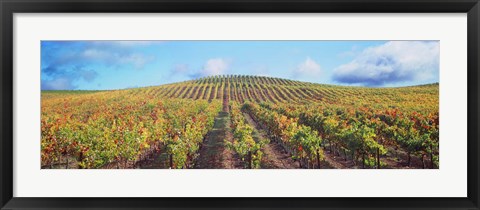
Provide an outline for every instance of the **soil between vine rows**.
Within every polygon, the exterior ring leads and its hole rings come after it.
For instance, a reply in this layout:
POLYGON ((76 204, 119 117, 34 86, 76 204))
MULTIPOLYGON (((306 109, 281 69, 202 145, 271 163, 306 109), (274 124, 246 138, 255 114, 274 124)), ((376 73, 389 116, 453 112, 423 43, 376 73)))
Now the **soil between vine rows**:
MULTIPOLYGON (((262 168, 271 169, 286 169, 301 168, 298 162, 293 161, 286 151, 283 150, 282 146, 274 142, 270 141, 270 143, 266 144, 263 150, 264 156, 262 159, 261 166, 262 168)), ((245 118, 250 125, 254 128, 253 137, 257 142, 260 141, 260 138, 264 139, 268 138, 266 134, 255 121, 251 118, 249 114, 244 113, 245 118)))
POLYGON ((228 112, 221 111, 215 120, 214 128, 210 131, 202 144, 197 161, 194 168, 209 169, 230 169, 241 168, 241 164, 239 160, 235 156, 233 152, 226 147, 225 141, 233 141, 233 137, 229 128, 230 124, 230 118, 228 112))

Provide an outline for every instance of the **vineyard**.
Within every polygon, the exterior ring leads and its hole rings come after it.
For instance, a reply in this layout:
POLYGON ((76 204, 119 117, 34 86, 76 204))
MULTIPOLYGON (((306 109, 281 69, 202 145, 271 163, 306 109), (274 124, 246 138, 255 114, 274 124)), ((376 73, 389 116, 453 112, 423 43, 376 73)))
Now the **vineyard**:
POLYGON ((106 169, 143 168, 187 169, 194 168, 224 168, 241 169, 284 168, 329 169, 357 168, 380 169, 388 168, 401 169, 415 168, 422 169, 439 169, 439 84, 392 88, 374 88, 327 85, 261 76, 227 75, 208 77, 182 82, 150 87, 103 91, 42 91, 41 114, 41 167, 45 169, 101 168, 106 169))

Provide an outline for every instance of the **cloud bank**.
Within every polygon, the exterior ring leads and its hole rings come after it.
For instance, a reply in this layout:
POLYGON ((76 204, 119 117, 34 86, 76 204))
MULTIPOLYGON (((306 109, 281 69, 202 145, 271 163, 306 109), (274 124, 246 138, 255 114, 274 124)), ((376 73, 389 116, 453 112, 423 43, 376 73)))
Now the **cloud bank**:
POLYGON ((54 90, 77 89, 75 83, 81 81, 92 82, 97 78, 99 70, 105 68, 117 68, 125 66, 129 66, 133 69, 138 70, 142 69, 148 62, 155 60, 153 56, 138 53, 136 49, 140 47, 148 46, 155 43, 151 42, 137 41, 50 41, 46 42, 42 42, 42 46, 41 50, 42 56, 42 70, 41 68, 42 77, 41 86, 42 90, 54 90))
POLYGON ((333 80, 342 83, 353 84, 357 84, 369 86, 382 86, 402 82, 419 82, 426 81, 438 78, 439 70, 439 42, 433 41, 426 42, 420 41, 391 41, 382 45, 365 49, 360 53, 349 63, 341 65, 334 69, 333 76, 333 80))

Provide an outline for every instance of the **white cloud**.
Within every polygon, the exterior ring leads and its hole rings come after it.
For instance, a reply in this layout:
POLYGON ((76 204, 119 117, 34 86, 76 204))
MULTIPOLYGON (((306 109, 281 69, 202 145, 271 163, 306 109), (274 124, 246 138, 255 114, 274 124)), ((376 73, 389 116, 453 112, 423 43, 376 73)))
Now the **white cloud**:
POLYGON ((72 79, 67 77, 59 77, 49 80, 42 80, 41 85, 41 89, 44 90, 68 90, 75 89, 76 87, 73 83, 72 79))
POLYGON ((338 55, 338 56, 342 58, 349 57, 353 57, 357 55, 361 52, 359 47, 358 45, 354 45, 354 47, 353 45, 349 51, 347 51, 343 52, 338 55))
MULTIPOLYGON (((137 69, 142 69, 146 64, 154 59, 154 57, 138 53, 128 52, 127 53, 123 52, 122 53, 116 52, 107 48, 107 50, 104 49, 88 48, 81 53, 81 55, 85 61, 90 62, 97 62, 104 63, 109 65, 114 66, 121 64, 128 64, 132 65, 137 69)), ((82 59, 80 56, 78 59, 82 59)))
POLYGON ((212 59, 209 59, 204 66, 200 75, 205 76, 220 75, 225 74, 225 73, 229 67, 229 62, 224 59, 220 58, 216 58, 212 59))
POLYGON ((313 77, 320 76, 322 70, 320 65, 312 59, 309 57, 307 57, 306 60, 299 64, 295 70, 294 71, 294 77, 313 77))
POLYGON ((83 51, 82 54, 85 58, 94 59, 102 59, 107 58, 109 57, 109 53, 106 51, 99 50, 99 49, 90 48, 83 51))
POLYGON ((361 84, 371 86, 378 86, 401 82, 421 82, 438 78, 439 60, 439 42, 409 41, 391 41, 382 45, 365 49, 360 53, 349 63, 341 65, 334 70, 333 79, 338 82, 352 84, 361 84))
POLYGON ((143 68, 156 58, 150 54, 145 54, 142 48, 151 45, 159 44, 162 42, 140 41, 92 41, 72 42, 68 41, 66 42, 56 42, 54 47, 42 48, 42 63, 44 66, 41 71, 45 78, 42 79, 42 89, 72 89, 76 88, 75 83, 82 79, 87 82, 92 82, 96 79, 103 67, 118 69, 122 68, 139 70, 143 68))
POLYGON ((123 63, 130 64, 134 65, 136 69, 142 69, 148 62, 153 60, 155 58, 152 56, 148 56, 141 54, 131 54, 127 56, 122 56, 118 57, 118 62, 123 63))

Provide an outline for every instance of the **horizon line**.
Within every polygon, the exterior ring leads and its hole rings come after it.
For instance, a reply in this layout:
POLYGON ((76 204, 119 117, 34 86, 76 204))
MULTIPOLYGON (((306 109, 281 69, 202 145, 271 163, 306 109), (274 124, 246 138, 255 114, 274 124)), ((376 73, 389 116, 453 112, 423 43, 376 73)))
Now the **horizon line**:
POLYGON ((130 87, 115 89, 74 89, 52 90, 40 90, 43 91, 108 91, 125 90, 143 88, 155 87, 180 83, 191 82, 198 80, 205 79, 211 77, 221 77, 226 76, 226 78, 230 78, 232 76, 244 76, 261 77, 286 80, 295 81, 303 83, 319 85, 324 85, 342 87, 365 88, 379 89, 386 88, 400 88, 411 87, 440 84, 438 83, 440 82, 424 83, 415 85, 393 86, 386 87, 382 86, 364 86, 352 85, 330 84, 324 83, 308 82, 304 81, 278 77, 261 75, 233 74, 223 74, 221 75, 214 75, 206 76, 194 79, 168 83, 155 85, 135 87, 130 87))

